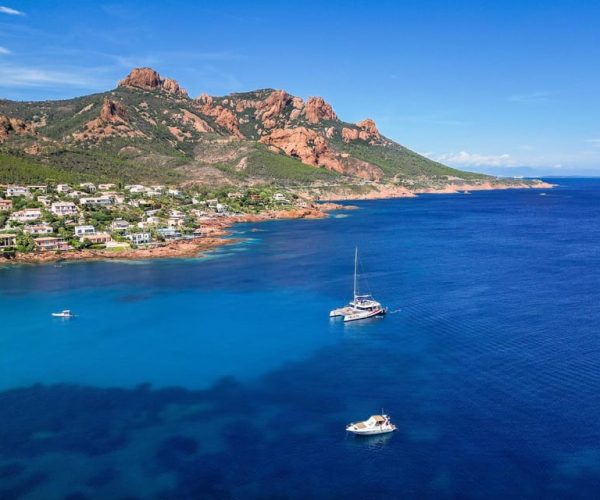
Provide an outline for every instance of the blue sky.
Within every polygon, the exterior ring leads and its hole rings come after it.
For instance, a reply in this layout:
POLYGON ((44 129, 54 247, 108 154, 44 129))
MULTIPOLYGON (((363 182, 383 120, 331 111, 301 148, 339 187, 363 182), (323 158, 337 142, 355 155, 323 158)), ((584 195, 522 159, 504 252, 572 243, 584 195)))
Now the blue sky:
POLYGON ((194 96, 204 92, 215 95, 264 87, 282 88, 298 96, 320 95, 329 101, 342 119, 353 122, 371 116, 385 135, 419 152, 454 166, 499 173, 572 174, 600 174, 600 2, 570 1, 376 1, 312 2, 142 1, 112 2, 92 1, 0 0, 0 97, 20 100, 65 98, 109 89, 134 66, 152 66, 165 76, 173 77, 194 96))

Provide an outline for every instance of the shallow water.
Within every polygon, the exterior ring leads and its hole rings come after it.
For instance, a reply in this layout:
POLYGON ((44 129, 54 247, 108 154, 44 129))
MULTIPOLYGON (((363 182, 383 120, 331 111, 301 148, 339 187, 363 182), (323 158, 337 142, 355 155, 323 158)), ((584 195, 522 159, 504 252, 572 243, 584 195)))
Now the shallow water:
POLYGON ((0 268, 0 498, 301 498, 448 497, 491 498, 590 497, 600 488, 600 342, 598 335, 600 292, 600 180, 560 180, 556 190, 492 192, 358 203, 362 208, 328 220, 271 222, 235 228, 246 240, 241 244, 217 250, 204 259, 168 260, 128 263, 100 262, 0 268), (345 325, 327 318, 328 311, 345 303, 351 295, 353 246, 361 248, 364 282, 394 312, 383 319, 345 325), (345 436, 344 424, 382 410, 390 413, 400 430, 393 435, 362 439, 345 436), (68 321, 50 318, 51 312, 71 307, 79 316, 68 321))

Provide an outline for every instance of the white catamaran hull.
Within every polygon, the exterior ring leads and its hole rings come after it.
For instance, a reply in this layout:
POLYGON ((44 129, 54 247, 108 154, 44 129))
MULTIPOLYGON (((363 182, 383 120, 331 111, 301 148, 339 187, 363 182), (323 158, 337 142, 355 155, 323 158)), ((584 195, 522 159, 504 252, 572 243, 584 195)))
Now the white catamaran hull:
POLYGON ((345 315, 344 316, 344 322, 348 322, 358 320, 366 319, 379 316, 383 316, 385 314, 385 310, 381 309, 380 310, 370 311, 359 311, 345 315))

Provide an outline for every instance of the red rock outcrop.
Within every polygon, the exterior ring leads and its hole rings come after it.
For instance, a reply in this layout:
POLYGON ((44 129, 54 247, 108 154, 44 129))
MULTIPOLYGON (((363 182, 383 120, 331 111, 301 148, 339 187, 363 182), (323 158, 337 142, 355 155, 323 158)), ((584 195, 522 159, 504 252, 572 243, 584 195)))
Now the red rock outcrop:
POLYGON ((207 122, 195 114, 192 113, 187 110, 182 108, 180 114, 173 115, 176 119, 187 125, 191 125, 197 132, 203 133, 208 132, 212 132, 213 130, 207 122))
MULTIPOLYGON (((244 137, 239 128, 239 123, 235 114, 231 110, 220 105, 212 106, 213 99, 207 96, 209 98, 202 98, 204 103, 200 108, 201 113, 214 118, 216 124, 225 129, 233 135, 239 138, 243 138, 244 137)), ((202 100, 198 101, 202 103, 202 100)))
POLYGON ((4 142, 8 138, 9 134, 23 135, 30 134, 35 132, 34 126, 30 123, 28 123, 20 119, 16 118, 10 118, 4 115, 0 115, 0 143, 4 142))
POLYGON ((309 97, 304 108, 304 115, 309 123, 316 124, 323 120, 337 120, 337 117, 331 105, 325 101, 322 97, 309 97))
POLYGON ((150 68, 144 67, 142 68, 134 68, 126 78, 120 81, 118 85, 121 87, 128 87, 151 91, 157 90, 161 90, 167 93, 181 97, 187 97, 187 91, 179 86, 179 85, 175 80, 168 78, 162 78, 159 73, 150 68))
POLYGON ((343 141, 347 143, 351 141, 356 140, 359 138, 359 131, 356 129, 352 129, 345 127, 342 130, 342 137, 343 141))
POLYGON ((103 104, 100 113, 100 119, 105 122, 115 123, 127 121, 127 114, 125 109, 123 105, 119 102, 111 101, 108 97, 104 97, 103 104))
POLYGON ((275 90, 268 97, 257 106, 256 117, 262 120, 265 128, 273 128, 276 124, 276 119, 281 115, 287 104, 291 101, 291 97, 284 90, 275 90))
POLYGON ((366 119, 357 123, 355 128, 350 128, 344 127, 342 130, 342 140, 347 143, 351 141, 360 139, 361 140, 373 143, 382 139, 374 121, 371 119, 366 119))
POLYGON ((303 127, 295 127, 297 128, 276 129, 267 135, 262 137, 259 142, 281 150, 286 154, 296 158, 307 164, 315 166, 320 166, 340 172, 343 172, 343 166, 333 151, 329 147, 327 141, 313 130, 303 127))
POLYGON ((72 138, 76 141, 86 141, 99 142, 104 139, 111 137, 126 137, 130 138, 139 137, 145 137, 145 134, 139 130, 134 129, 130 124, 127 117, 127 112, 124 106, 119 102, 113 101, 105 96, 98 117, 86 123, 83 130, 72 134, 72 138))
POLYGON ((369 118, 361 121, 356 124, 364 133, 361 137, 363 140, 374 139, 381 139, 381 136, 374 121, 369 118))

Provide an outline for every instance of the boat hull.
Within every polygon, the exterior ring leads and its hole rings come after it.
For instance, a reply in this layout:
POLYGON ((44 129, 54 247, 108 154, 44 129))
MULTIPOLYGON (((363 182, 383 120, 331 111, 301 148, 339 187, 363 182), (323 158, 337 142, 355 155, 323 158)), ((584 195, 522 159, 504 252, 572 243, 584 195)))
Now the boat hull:
POLYGON ((394 426, 393 428, 385 429, 381 429, 357 430, 353 430, 348 428, 347 431, 355 435, 360 436, 369 436, 385 434, 390 433, 395 431, 396 429, 394 426))
POLYGON ((371 318, 376 317, 383 316, 387 313, 385 309, 381 309, 374 311, 362 311, 350 314, 344 316, 344 322, 348 322, 371 318))

